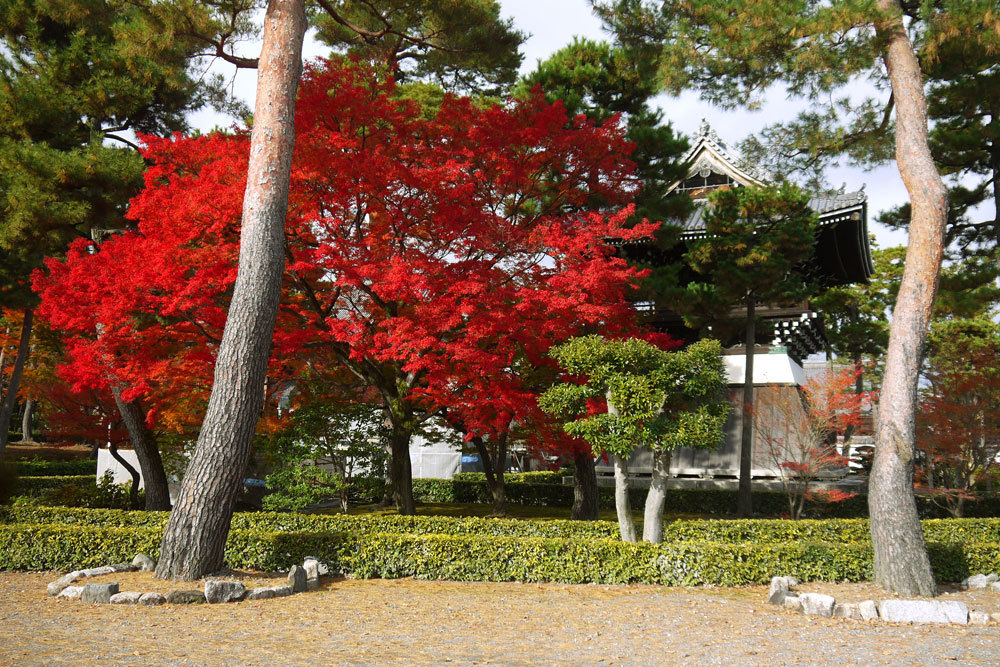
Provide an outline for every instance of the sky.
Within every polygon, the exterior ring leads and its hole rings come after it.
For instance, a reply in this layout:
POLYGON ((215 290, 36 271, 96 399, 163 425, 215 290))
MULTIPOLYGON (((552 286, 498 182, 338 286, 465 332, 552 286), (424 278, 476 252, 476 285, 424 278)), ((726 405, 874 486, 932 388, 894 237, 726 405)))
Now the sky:
MULTIPOLYGON (((574 35, 596 39, 610 39, 603 31, 599 20, 591 13, 588 0, 501 0, 502 15, 514 19, 515 27, 530 36, 521 49, 523 54, 522 73, 532 71, 539 61, 571 42, 574 35)), ((654 100, 674 128, 690 137, 695 134, 702 119, 706 119, 725 144, 733 146, 770 123, 792 119, 803 106, 785 99, 783 93, 771 91, 758 111, 725 111, 701 101, 695 93, 686 93, 678 97, 662 95, 654 100)), ((906 244, 906 233, 885 228, 874 221, 879 212, 904 203, 908 198, 895 164, 891 163, 869 171, 851 167, 838 167, 827 170, 827 181, 834 186, 845 184, 847 191, 854 191, 864 186, 869 199, 869 227, 881 247, 906 244)), ((240 70, 233 81, 234 89, 252 108, 256 73, 250 70, 240 70)), ((213 112, 202 112, 192 117, 192 124, 202 130, 231 123, 213 112)), ((307 59, 325 54, 325 48, 308 38, 303 53, 307 59)), ((214 68, 232 77, 232 67, 219 62, 214 68)), ((255 45, 246 45, 250 52, 255 45)))

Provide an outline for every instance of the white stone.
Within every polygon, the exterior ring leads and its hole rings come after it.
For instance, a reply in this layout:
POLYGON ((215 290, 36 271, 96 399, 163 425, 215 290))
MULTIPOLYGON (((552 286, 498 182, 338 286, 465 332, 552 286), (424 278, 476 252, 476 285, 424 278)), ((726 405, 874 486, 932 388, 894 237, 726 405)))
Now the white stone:
POLYGON ((797 612, 803 612, 803 607, 801 599, 797 596, 786 596, 783 601, 783 606, 787 609, 797 612))
POLYGON ((138 600, 139 605, 153 606, 165 604, 166 600, 162 594, 155 592, 142 593, 138 600))
POLYGON ((785 577, 774 577, 771 581, 768 596, 766 602, 773 605, 782 605, 789 592, 789 586, 785 577))
POLYGON ((810 593, 800 594, 804 613, 810 615, 817 615, 831 618, 835 604, 835 598, 829 595, 810 593))
POLYGON ((124 591, 126 592, 121 592, 111 595, 110 600, 110 604, 137 604, 142 596, 142 592, 130 591, 124 591))
POLYGON ((838 603, 834 605, 833 613, 833 617, 838 618, 843 618, 855 620, 862 620, 862 618, 858 604, 852 603, 838 603))
POLYGON ((963 603, 955 601, 925 600, 883 600, 878 603, 879 614, 881 619, 889 622, 912 623, 948 623, 967 624, 969 615, 967 606, 963 603))
POLYGON ((119 585, 116 581, 109 583, 86 583, 80 598, 83 602, 94 603, 109 603, 112 595, 119 593, 119 585))
POLYGON ((205 584, 204 592, 205 598, 209 603, 222 603, 240 601, 246 594, 246 588, 242 582, 232 581, 222 581, 208 580, 205 584))
POLYGON ((91 568, 82 570, 82 577, 92 577, 115 573, 115 570, 111 567, 105 566, 103 567, 91 568))
POLYGON ((990 621, 990 615, 982 612, 970 611, 969 614, 969 624, 974 625, 987 625, 990 621))
POLYGON ((58 598, 77 599, 81 597, 83 590, 84 586, 68 586, 61 591, 57 596, 58 598))
POLYGON ((306 572, 307 580, 317 579, 320 575, 319 568, 319 561, 314 558, 306 558, 303 562, 303 568, 306 572))
POLYGON ((862 620, 871 620, 878 619, 879 617, 877 604, 871 600, 860 602, 858 605, 859 612, 862 620))
POLYGON ((1000 613, 991 613, 990 616, 991 621, 995 622, 1000 623, 1000 613))
POLYGON ((142 571, 153 571, 156 567, 156 562, 146 554, 140 553, 133 558, 132 565, 134 566, 142 571))
POLYGON ((1000 579, 996 573, 991 573, 987 575, 987 582, 991 584, 998 582, 1000 579))
POLYGON ((82 571, 74 571, 64 575, 55 581, 51 582, 47 585, 47 593, 51 596, 56 596, 63 590, 79 579, 82 575, 82 571))
POLYGON ((139 568, 129 563, 117 563, 109 566, 115 573, 124 572, 134 571, 139 568))
POLYGON ((992 583, 986 575, 982 574, 978 574, 967 578, 961 582, 961 589, 974 590, 984 589, 992 583))

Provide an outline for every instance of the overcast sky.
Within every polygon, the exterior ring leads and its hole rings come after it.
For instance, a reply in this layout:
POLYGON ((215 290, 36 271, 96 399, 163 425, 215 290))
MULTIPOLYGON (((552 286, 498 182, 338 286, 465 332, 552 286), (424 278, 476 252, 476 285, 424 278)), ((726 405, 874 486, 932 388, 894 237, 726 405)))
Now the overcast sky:
MULTIPOLYGON (((601 24, 591 12, 587 0, 501 0, 503 14, 514 19, 516 27, 530 36, 522 48, 524 56, 522 72, 532 71, 538 62, 570 42, 574 36, 584 36, 595 39, 608 39, 601 29, 601 24)), ((769 123, 793 118, 801 107, 789 103, 782 94, 771 94, 758 111, 724 111, 701 101, 693 94, 685 94, 679 97, 660 96, 656 101, 676 130, 690 136, 696 132, 702 118, 706 118, 725 144, 734 146, 769 123)), ((869 224, 881 247, 906 243, 906 234, 899 232, 890 232, 873 221, 879 212, 905 202, 907 195, 894 163, 867 172, 859 169, 843 167, 829 170, 827 180, 833 187, 845 182, 848 192, 865 186, 869 199, 869 224)), ((234 81, 236 90, 252 107, 255 84, 255 71, 241 70, 234 81)), ((209 112, 202 112, 193 117, 193 124, 203 130, 228 122, 209 112)), ((325 54, 324 47, 308 39, 304 55, 309 58, 325 54)), ((215 67, 231 76, 231 66, 219 63, 215 67)))

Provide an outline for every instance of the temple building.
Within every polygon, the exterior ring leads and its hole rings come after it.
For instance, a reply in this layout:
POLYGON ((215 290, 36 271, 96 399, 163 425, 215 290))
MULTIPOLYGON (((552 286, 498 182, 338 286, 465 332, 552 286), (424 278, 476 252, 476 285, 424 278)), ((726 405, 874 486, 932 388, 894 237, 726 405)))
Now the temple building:
MULTIPOLYGON (((805 270, 822 288, 868 282, 873 272, 867 224, 867 196, 863 190, 813 196, 808 203, 820 219, 812 258, 805 270)), ((766 185, 765 177, 730 153, 713 130, 704 121, 684 161, 691 165, 686 178, 672 185, 672 191, 686 192, 694 201, 694 207, 687 219, 671 221, 680 228, 680 242, 671 250, 663 251, 648 241, 624 244, 620 250, 627 256, 649 262, 671 262, 679 259, 688 241, 705 236, 704 214, 709 193, 720 188, 757 187, 766 185)), ((770 336, 770 344, 756 346, 754 353, 754 374, 755 396, 766 401, 767 394, 794 392, 807 381, 803 365, 807 356, 825 350, 822 313, 815 312, 807 301, 790 306, 779 307, 757 302, 758 341, 770 336)), ((735 408, 726 426, 726 442, 716 450, 681 449, 673 454, 670 473, 677 477, 736 478, 739 474, 742 392, 745 364, 745 347, 741 338, 735 335, 724 342, 724 359, 735 408)), ((637 304, 649 310, 650 321, 658 329, 684 340, 690 340, 698 334, 687 327, 676 313, 657 309, 651 304, 637 304)), ((776 458, 759 433, 755 433, 752 477, 771 478, 779 475, 776 458)), ((637 452, 630 464, 630 472, 641 476, 650 471, 651 459, 649 452, 637 452)), ((611 473, 610 467, 598 465, 598 475, 611 473)))

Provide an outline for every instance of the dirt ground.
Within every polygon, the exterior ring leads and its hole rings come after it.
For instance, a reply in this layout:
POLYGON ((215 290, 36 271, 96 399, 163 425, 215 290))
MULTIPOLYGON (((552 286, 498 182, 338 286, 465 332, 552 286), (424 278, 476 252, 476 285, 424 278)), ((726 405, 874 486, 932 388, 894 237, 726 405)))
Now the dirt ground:
MULTIPOLYGON (((914 626, 807 617, 763 604, 766 588, 673 589, 650 586, 547 585, 434 582, 408 580, 325 580, 320 591, 285 598, 232 604, 152 607, 97 605, 46 597, 45 587, 58 573, 4 573, 0 573, 0 663, 7 665, 116 664, 143 665, 515 664, 876 665, 996 665, 1000 659, 1000 627, 914 626)), ((861 601, 874 591, 864 585, 802 585, 802 591, 828 591, 844 601, 861 601)), ((1000 607, 1000 594, 956 593, 948 599, 962 599, 974 610, 995 611, 1000 607)), ((129 582, 147 588, 140 579, 129 582)))

